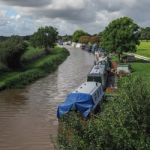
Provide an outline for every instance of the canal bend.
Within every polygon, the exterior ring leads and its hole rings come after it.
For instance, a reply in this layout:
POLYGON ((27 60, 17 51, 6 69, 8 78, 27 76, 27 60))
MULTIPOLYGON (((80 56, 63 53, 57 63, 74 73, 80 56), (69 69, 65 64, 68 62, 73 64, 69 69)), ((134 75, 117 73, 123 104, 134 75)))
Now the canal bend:
POLYGON ((57 133, 57 128, 58 124, 56 116, 56 110, 59 103, 64 101, 66 94, 73 90, 83 82, 86 80, 86 76, 93 64, 94 59, 93 55, 79 49, 73 48, 69 46, 66 48, 70 51, 70 55, 64 63, 60 65, 58 69, 53 73, 46 77, 41 79, 34 83, 24 89, 18 89, 8 90, 0 92, 0 150, 53 150, 53 144, 55 140, 57 133))

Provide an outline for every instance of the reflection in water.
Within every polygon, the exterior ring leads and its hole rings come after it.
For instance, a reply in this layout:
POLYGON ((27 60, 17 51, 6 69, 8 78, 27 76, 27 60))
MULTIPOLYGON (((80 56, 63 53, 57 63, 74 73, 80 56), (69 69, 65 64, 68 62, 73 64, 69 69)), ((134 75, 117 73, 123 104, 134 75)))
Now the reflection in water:
POLYGON ((75 49, 70 47, 68 47, 71 55, 68 58, 58 69, 55 73, 52 74, 47 77, 40 80, 29 86, 25 89, 21 90, 11 90, 5 91, 0 93, 0 150, 53 150, 53 143, 51 139, 55 138, 57 134, 57 126, 58 124, 56 116, 56 110, 59 103, 64 101, 64 99, 68 93, 76 88, 81 83, 86 80, 86 76, 90 68, 93 63, 93 56, 79 49, 75 49))

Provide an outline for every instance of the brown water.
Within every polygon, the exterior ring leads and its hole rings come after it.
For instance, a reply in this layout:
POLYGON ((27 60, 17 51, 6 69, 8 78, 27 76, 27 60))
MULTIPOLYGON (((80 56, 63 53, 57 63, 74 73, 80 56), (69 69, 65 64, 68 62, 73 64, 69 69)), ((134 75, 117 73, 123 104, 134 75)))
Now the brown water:
POLYGON ((58 69, 57 71, 50 75, 45 78, 39 80, 33 84, 23 89, 8 90, 0 92, 0 150, 53 150, 54 143, 57 133, 57 129, 58 123, 56 115, 56 110, 59 103, 64 101, 64 99, 69 92, 73 90, 84 81, 86 80, 86 76, 90 69, 93 63, 94 59, 92 55, 79 49, 75 49, 70 47, 66 47, 69 49, 71 55, 67 59, 58 69))

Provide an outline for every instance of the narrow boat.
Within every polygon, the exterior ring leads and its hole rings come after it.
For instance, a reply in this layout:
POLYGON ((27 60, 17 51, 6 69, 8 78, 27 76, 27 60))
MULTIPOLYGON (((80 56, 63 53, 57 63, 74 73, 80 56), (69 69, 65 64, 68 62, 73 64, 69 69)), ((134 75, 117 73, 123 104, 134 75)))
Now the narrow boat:
POLYGON ((107 81, 108 73, 106 69, 106 65, 98 64, 99 65, 94 65, 93 67, 87 76, 87 81, 93 81, 98 82, 102 84, 103 89, 105 89, 107 81))
POLYGON ((86 82, 82 84, 77 88, 77 89, 69 94, 66 99, 65 102, 59 105, 57 111, 57 117, 59 118, 71 111, 73 110, 78 111, 81 113, 84 118, 87 118, 91 112, 93 112, 99 103, 101 106, 101 103, 103 99, 104 92, 103 91, 102 84, 97 82, 86 82))

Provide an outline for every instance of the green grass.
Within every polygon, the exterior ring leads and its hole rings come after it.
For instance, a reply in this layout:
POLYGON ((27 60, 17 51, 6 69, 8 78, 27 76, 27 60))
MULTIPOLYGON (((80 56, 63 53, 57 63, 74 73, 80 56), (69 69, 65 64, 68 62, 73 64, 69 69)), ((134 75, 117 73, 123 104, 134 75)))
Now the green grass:
POLYGON ((150 58, 150 41, 146 42, 148 41, 141 41, 140 45, 137 47, 137 52, 136 53, 143 56, 148 57, 150 58))
POLYGON ((2 90, 8 88, 20 88, 24 87, 24 86, 29 84, 37 79, 38 79, 45 76, 49 73, 57 69, 58 65, 64 61, 69 54, 69 53, 66 49, 62 48, 59 48, 57 47, 53 49, 53 52, 48 55, 44 56, 43 56, 35 61, 31 63, 26 66, 26 70, 22 71, 21 70, 19 71, 14 72, 10 71, 11 72, 5 72, 0 75, 0 90, 2 90))
POLYGON ((141 75, 142 76, 149 82, 150 82, 150 63, 145 63, 147 62, 143 63, 138 62, 136 63, 137 62, 133 63, 132 62, 133 74, 137 75, 141 75))
POLYGON ((58 59, 59 61, 59 58, 64 57, 62 54, 63 51, 65 55, 65 51, 61 48, 56 47, 58 48, 54 49, 56 50, 51 53, 51 57, 47 56, 41 58, 36 61, 28 66, 30 68, 40 67, 41 68, 42 66, 42 69, 45 65, 46 64, 48 63, 49 65, 54 63, 52 62, 56 62, 56 64, 58 60, 58 64, 59 63, 58 59))

